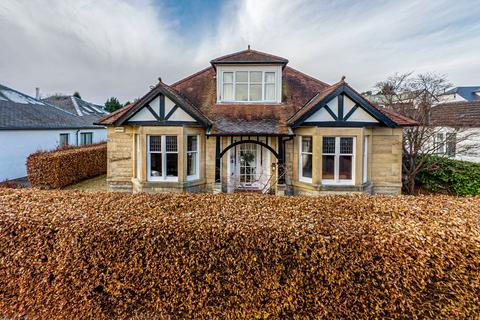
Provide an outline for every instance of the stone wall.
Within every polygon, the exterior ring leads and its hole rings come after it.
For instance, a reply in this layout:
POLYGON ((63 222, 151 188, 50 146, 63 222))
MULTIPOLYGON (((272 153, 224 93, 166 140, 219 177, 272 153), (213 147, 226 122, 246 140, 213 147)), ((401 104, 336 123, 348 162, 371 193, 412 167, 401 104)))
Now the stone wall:
POLYGON ((113 191, 132 192, 133 162, 134 138, 133 127, 123 127, 116 132, 114 127, 109 127, 107 130, 107 179, 108 191, 113 191))
POLYGON ((372 130, 371 171, 371 178, 373 185, 373 193, 390 194, 400 194, 402 186, 402 154, 403 150, 402 145, 403 132, 401 128, 392 129, 388 128, 377 128, 372 130))

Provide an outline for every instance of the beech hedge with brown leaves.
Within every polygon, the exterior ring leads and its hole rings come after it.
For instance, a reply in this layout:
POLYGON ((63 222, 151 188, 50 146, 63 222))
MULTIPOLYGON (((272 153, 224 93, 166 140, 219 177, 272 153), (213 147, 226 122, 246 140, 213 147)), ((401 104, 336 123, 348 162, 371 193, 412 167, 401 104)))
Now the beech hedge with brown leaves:
POLYGON ((221 195, 201 194, 155 194, 85 193, 77 191, 4 190, 0 191, 0 317, 36 319, 183 319, 187 318, 252 319, 363 319, 386 318, 475 319, 480 318, 480 198, 458 198, 446 196, 371 196, 280 197, 244 194, 221 195))
POLYGON ((105 142, 98 144, 76 147, 69 146, 50 151, 42 151, 31 154, 27 159, 27 172, 29 180, 34 187, 47 188, 59 188, 93 177, 100 175, 105 174, 107 169, 107 147, 105 142))

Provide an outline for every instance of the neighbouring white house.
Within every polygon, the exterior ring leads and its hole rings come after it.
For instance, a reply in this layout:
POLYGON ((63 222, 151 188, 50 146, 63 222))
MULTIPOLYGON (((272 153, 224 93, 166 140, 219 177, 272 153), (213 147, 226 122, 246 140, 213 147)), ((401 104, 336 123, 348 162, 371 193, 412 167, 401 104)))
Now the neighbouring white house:
POLYGON ((460 87, 455 87, 448 90, 439 97, 442 102, 455 102, 476 101, 480 101, 480 86, 458 86, 460 87))
POLYGON ((92 124, 97 120, 108 113, 97 106, 93 107, 85 104, 83 100, 78 101, 69 97, 72 104, 79 112, 68 111, 67 107, 59 107, 47 102, 39 100, 25 94, 2 85, 0 85, 0 181, 19 178, 26 176, 26 159, 29 154, 41 150, 51 150, 63 145, 83 145, 106 141, 106 127, 92 124))
POLYGON ((455 159, 480 163, 480 99, 472 101, 456 101, 438 104, 431 109, 430 119, 431 125, 437 127, 433 139, 438 154, 445 155, 455 159))

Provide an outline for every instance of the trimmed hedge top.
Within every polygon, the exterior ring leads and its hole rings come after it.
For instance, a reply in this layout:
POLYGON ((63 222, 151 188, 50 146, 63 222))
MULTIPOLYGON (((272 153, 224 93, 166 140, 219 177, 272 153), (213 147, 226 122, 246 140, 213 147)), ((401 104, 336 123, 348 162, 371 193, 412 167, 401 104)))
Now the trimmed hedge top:
POLYGON ((459 198, 444 196, 373 196, 278 197, 243 194, 224 195, 196 194, 158 195, 25 190, 0 190, 0 309, 8 318, 26 314, 30 318, 91 318, 100 319, 123 318, 211 318, 234 319, 269 318, 273 319, 296 318, 356 319, 395 318, 473 319, 480 317, 480 198, 459 198))
POLYGON ((105 142, 100 144, 88 145, 78 147, 74 146, 65 146, 52 151, 41 151, 31 154, 27 159, 27 171, 29 180, 34 187, 49 188, 60 188, 93 177, 100 175, 105 174, 107 169, 107 146, 105 142))

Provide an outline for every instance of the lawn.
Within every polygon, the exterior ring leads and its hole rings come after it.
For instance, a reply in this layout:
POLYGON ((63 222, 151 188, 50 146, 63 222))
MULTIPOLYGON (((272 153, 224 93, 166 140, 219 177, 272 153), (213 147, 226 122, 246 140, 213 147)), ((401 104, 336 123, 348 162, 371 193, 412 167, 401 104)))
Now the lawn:
POLYGON ((107 191, 107 188, 106 175, 102 175, 91 179, 85 180, 78 183, 67 186, 63 189, 68 190, 73 190, 88 191, 92 192, 103 191, 107 191))

